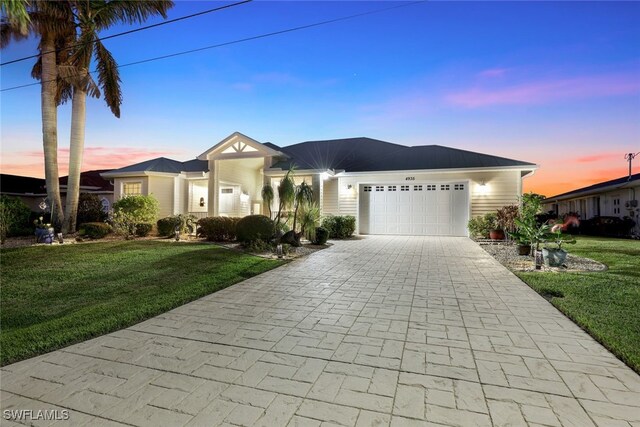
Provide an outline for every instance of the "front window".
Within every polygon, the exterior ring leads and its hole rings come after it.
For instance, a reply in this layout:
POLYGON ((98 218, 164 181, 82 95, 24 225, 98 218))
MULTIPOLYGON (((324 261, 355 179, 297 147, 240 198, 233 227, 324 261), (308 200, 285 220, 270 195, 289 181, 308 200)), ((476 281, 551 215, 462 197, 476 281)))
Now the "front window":
POLYGON ((141 195, 142 193, 142 183, 140 182, 125 182, 127 183, 123 183, 122 191, 122 195, 124 196, 141 195))

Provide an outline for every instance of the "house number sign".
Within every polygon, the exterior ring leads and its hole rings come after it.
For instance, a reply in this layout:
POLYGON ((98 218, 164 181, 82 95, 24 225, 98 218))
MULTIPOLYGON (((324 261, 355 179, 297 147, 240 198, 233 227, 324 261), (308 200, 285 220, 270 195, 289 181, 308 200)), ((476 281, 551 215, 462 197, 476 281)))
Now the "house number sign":
POLYGON ((415 177, 411 176, 409 176, 404 179, 407 181, 414 181, 415 179, 415 177))

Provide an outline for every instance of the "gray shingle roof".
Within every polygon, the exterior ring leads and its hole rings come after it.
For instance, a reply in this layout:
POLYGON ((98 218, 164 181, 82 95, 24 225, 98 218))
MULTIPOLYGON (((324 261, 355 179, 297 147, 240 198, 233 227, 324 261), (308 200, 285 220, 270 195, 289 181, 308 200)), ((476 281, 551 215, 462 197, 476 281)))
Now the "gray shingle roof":
POLYGON ((550 197, 548 197, 544 200, 549 201, 560 198, 565 198, 572 195, 587 192, 591 192, 600 189, 612 186, 625 184, 629 182, 634 182, 640 180, 640 173, 631 175, 630 180, 628 175, 624 177, 619 178, 603 182, 584 187, 560 194, 550 197))
POLYGON ((410 147, 369 138, 354 138, 305 142, 277 149, 292 157, 277 163, 272 167, 287 169, 294 163, 299 169, 327 169, 344 170, 348 172, 363 172, 407 170, 474 168, 519 166, 536 166, 532 163, 436 145, 416 146, 410 147))
POLYGON ((208 161, 199 160, 195 159, 184 162, 181 162, 163 157, 153 159, 110 171, 110 173, 145 172, 179 173, 182 172, 195 172, 200 171, 207 172, 208 170, 208 161))

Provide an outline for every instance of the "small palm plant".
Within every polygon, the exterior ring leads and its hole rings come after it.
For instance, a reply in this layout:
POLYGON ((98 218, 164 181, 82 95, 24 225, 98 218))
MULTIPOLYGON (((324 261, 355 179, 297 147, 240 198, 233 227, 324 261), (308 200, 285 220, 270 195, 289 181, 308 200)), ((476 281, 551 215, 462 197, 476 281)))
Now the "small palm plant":
POLYGON ((282 179, 277 189, 279 200, 278 212, 276 215, 275 230, 278 230, 284 213, 289 210, 294 203, 296 194, 296 189, 293 176, 294 171, 291 168, 282 179))
POLYGON ((303 181, 295 190, 295 204, 292 229, 295 233, 298 217, 298 212, 300 208, 305 208, 312 203, 313 199, 313 190, 312 186, 303 181))
POLYGON ((263 200, 263 202, 267 205, 269 213, 269 218, 273 217, 272 216, 272 206, 271 208, 274 198, 274 192, 273 187, 269 184, 265 184, 267 185, 264 185, 261 192, 261 196, 263 200))
POLYGON ((298 220, 300 224, 300 234, 305 236, 311 242, 315 241, 316 235, 316 229, 320 222, 320 209, 317 203, 309 203, 311 204, 306 204, 301 207, 298 213, 298 220))

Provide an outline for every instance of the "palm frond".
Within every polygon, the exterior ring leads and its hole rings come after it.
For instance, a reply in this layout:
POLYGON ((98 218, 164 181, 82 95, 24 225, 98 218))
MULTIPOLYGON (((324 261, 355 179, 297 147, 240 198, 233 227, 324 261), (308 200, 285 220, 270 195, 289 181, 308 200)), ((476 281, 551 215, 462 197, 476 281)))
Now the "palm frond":
POLYGON ((106 29, 118 23, 124 23, 133 24, 143 22, 153 16, 160 16, 166 19, 168 10, 174 5, 173 1, 165 0, 148 0, 144 1, 136 0, 122 0, 118 1, 103 2, 102 7, 93 7, 95 12, 93 16, 93 20, 98 30, 106 29))
POLYGON ((13 41, 19 41, 24 39, 28 37, 28 33, 24 33, 21 28, 5 18, 2 18, 2 21, 0 23, 0 48, 3 48, 13 41))
POLYGON ((103 91, 105 101, 115 116, 120 118, 120 106, 122 103, 121 81, 117 64, 112 55, 98 39, 95 43, 95 52, 97 60, 98 82, 103 91))

